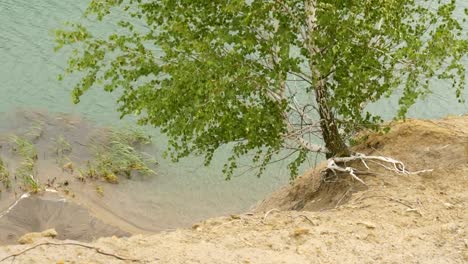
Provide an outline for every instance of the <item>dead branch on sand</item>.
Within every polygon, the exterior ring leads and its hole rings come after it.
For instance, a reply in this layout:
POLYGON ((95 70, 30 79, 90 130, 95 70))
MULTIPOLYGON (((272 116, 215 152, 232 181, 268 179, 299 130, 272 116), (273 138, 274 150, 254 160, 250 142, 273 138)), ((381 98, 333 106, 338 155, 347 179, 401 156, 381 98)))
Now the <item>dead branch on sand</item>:
POLYGON ((337 157, 329 159, 325 172, 332 171, 336 176, 336 172, 343 172, 347 173, 354 179, 365 185, 367 184, 355 174, 361 173, 363 172, 358 172, 355 168, 347 166, 346 165, 347 162, 357 161, 361 161, 368 171, 370 169, 366 161, 371 162, 383 167, 387 170, 400 174, 410 175, 433 171, 432 169, 413 172, 408 171, 404 163, 389 157, 381 156, 368 156, 360 153, 356 153, 356 154, 349 157, 337 157), (337 165, 339 164, 344 164, 344 166, 337 165))
POLYGON ((276 208, 274 208, 265 213, 264 217, 263 217, 262 221, 265 221, 269 214, 273 212, 280 212, 280 210, 276 208))
POLYGON ((96 247, 91 246, 78 243, 69 242, 61 243, 48 242, 44 242, 33 246, 22 251, 18 253, 12 254, 0 260, 0 262, 3 262, 11 258, 14 260, 15 258, 28 252, 39 247, 44 246, 50 245, 51 246, 76 246, 85 248, 93 250, 97 253, 106 256, 112 257, 116 259, 124 261, 137 262, 143 263, 144 261, 136 259, 132 259, 123 257, 118 255, 102 251, 102 250, 96 247))

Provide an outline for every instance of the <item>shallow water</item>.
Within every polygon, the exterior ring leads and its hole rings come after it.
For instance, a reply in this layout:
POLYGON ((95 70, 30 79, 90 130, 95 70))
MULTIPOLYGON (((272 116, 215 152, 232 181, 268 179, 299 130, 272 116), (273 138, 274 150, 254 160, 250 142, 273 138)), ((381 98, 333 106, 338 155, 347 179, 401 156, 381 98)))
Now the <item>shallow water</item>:
MULTIPOLYGON (((124 122, 131 124, 131 120, 119 120, 115 107, 113 95, 95 90, 84 96, 81 104, 75 105, 71 104, 70 89, 67 84, 57 81, 57 76, 62 70, 65 63, 65 55, 53 53, 53 29, 60 27, 64 21, 80 19, 86 1, 57 0, 51 1, 7 0, 0 3, 0 53, 2 55, 0 71, 0 111, 11 115, 17 108, 42 109, 51 112, 62 112, 83 116, 97 124, 120 125, 124 122)), ((245 210, 263 196, 286 182, 288 178, 286 169, 281 168, 261 179, 257 179, 247 174, 226 183, 221 174, 222 164, 218 162, 209 168, 202 167, 200 159, 193 158, 174 165, 168 161, 162 161, 158 169, 159 177, 151 183, 129 182, 120 186, 110 194, 106 195, 103 204, 110 210, 115 210, 113 199, 120 202, 120 206, 129 210, 118 210, 115 214, 143 230, 159 230, 188 224, 209 216, 245 210)), ((32 121, 20 118, 0 123, 0 131, 20 130, 31 126, 32 121)), ((161 137, 156 136, 156 155, 159 155, 165 144, 165 139, 161 137)))
MULTIPOLYGON (((238 177, 227 183, 220 175, 215 175, 221 168, 203 168, 199 162, 176 164, 165 162, 161 158, 158 144, 153 144, 143 150, 148 153, 152 153, 160 163, 154 169, 158 174, 129 179, 121 178, 119 184, 112 184, 101 181, 88 180, 84 183, 77 179, 79 169, 85 169, 86 162, 93 159, 92 146, 97 144, 96 139, 104 138, 108 132, 107 128, 100 127, 77 116, 35 111, 18 111, 0 116, 0 123, 5 125, 0 131, 0 155, 7 165, 10 172, 14 171, 23 159, 13 151, 14 145, 10 139, 13 134, 23 137, 34 143, 38 151, 37 170, 36 180, 50 188, 56 189, 66 198, 84 206, 95 216, 107 223, 131 233, 149 233, 188 225, 211 216, 240 212, 245 210, 273 188, 287 178, 273 175, 259 179, 248 177, 238 177), (73 162, 74 172, 64 170, 57 159, 56 151, 57 147, 56 139, 62 137, 71 144, 71 152, 64 158, 73 162), (103 190, 104 196, 96 191, 99 186, 103 190)), ((19 187, 23 181, 19 178, 12 183, 18 187, 9 191, 0 185, 0 213, 14 203, 21 191, 19 187)), ((31 229, 30 232, 37 232, 42 230, 31 229)), ((14 173, 10 173, 13 180, 14 173)))
MULTIPOLYGON (((34 1, 28 0, 1 0, 0 5, 0 112, 8 113, 0 118, 7 121, 0 122, 0 132, 17 131, 31 126, 34 120, 29 120, 21 115, 16 118, 10 118, 18 108, 29 109, 43 109, 51 113, 61 112, 85 117, 93 122, 75 130, 83 132, 93 126, 102 125, 120 125, 124 122, 132 123, 132 119, 119 120, 114 101, 115 96, 99 90, 93 90, 86 94, 78 106, 71 103, 69 82, 59 82, 56 77, 63 69, 66 59, 63 53, 53 53, 53 30, 60 27, 64 21, 79 20, 87 1, 65 0, 34 1)), ((199 158, 191 158, 176 164, 161 159, 158 169, 159 175, 149 182, 133 181, 121 184, 102 199, 92 196, 85 202, 92 210, 109 212, 109 217, 130 224, 129 229, 153 231, 187 225, 201 219, 212 216, 245 210, 260 198, 288 181, 288 173, 285 164, 279 164, 268 171, 260 180, 248 174, 236 178, 229 182, 225 182, 221 174, 222 158, 215 160, 211 167, 204 169, 199 158), (93 208, 93 200, 98 202, 100 208, 93 208)), ((452 90, 444 83, 440 83, 432 95, 412 108, 410 117, 436 118, 451 114, 462 114, 468 112, 468 103, 462 104, 455 103, 452 90)), ((388 119, 396 111, 394 99, 370 106, 388 119)), ((47 126, 49 139, 63 129, 63 122, 59 125, 53 114, 45 114, 54 117, 47 126)), ((165 145, 165 138, 152 131, 155 137, 155 146, 154 153, 158 158, 165 145)), ((468 100, 468 90, 463 94, 468 100)), ((461 4, 468 7, 468 2, 461 4)))
POLYGON ((107 236, 128 236, 129 234, 107 224, 91 215, 86 208, 80 206, 63 198, 59 195, 54 193, 49 192, 41 195, 24 195, 18 199, 18 202, 13 204, 4 214, 0 214, 0 245, 5 244, 15 244, 24 233, 38 232, 53 228, 57 231, 57 239, 68 239, 84 241, 92 241, 99 237, 107 236))

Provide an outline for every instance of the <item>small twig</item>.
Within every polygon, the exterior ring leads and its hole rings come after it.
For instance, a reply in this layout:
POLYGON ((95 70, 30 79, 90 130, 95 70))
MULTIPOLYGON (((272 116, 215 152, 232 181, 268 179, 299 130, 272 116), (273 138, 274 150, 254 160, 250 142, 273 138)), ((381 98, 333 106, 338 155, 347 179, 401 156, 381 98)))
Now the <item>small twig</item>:
POLYGON ((407 203, 404 202, 400 199, 395 198, 385 195, 369 195, 371 196, 361 197, 355 200, 357 201, 361 201, 366 199, 375 198, 387 198, 391 201, 393 201, 399 203, 408 207, 411 209, 415 209, 412 206, 407 203))
POLYGON ((318 225, 312 221, 308 216, 304 215, 299 215, 296 217, 302 217, 312 224, 314 226, 318 225))
POLYGON ((428 172, 432 172, 435 170, 431 169, 424 169, 426 170, 421 170, 408 173, 411 174, 419 174, 428 172))
POLYGON ((254 248, 256 247, 245 238, 241 239, 245 242, 244 243, 253 248, 254 248))
POLYGON ((102 251, 101 249, 95 247, 77 243, 68 242, 62 243, 45 242, 36 245, 32 247, 26 249, 18 253, 13 254, 6 257, 0 260, 0 262, 3 262, 11 258, 15 258, 41 246, 49 245, 56 246, 76 246, 94 250, 96 253, 107 256, 115 258, 119 260, 125 261, 138 262, 143 262, 140 260, 127 258, 110 253, 102 251))
POLYGON ((389 197, 390 200, 406 206, 408 207, 407 211, 415 212, 422 217, 423 215, 419 210, 413 207, 405 202, 404 203, 401 199, 397 199, 389 197))
POLYGON ((279 212, 280 210, 275 208, 273 209, 272 209, 265 213, 264 218, 263 216, 263 221, 265 221, 268 216, 271 212, 276 212, 274 211, 279 212))
POLYGON ((345 197, 347 196, 350 191, 351 191, 352 187, 350 187, 340 199, 337 203, 336 202, 335 208, 337 208, 345 197))
POLYGON ((414 208, 410 205, 409 204, 404 202, 400 199, 396 199, 391 197, 386 196, 388 197, 390 201, 393 201, 403 205, 411 209, 411 210, 415 210, 415 208, 414 208))
POLYGON ((215 230, 213 229, 217 229, 227 225, 230 224, 242 221, 242 219, 239 219, 235 220, 229 221, 213 227, 212 229, 215 230))
POLYGON ((373 195, 371 196, 361 197, 358 199, 355 200, 357 201, 361 201, 365 199, 374 198, 386 198, 390 200, 388 201, 392 201, 400 204, 405 206, 409 208, 408 211, 416 212, 417 213, 421 216, 423 216, 423 214, 417 209, 412 206, 407 202, 401 199, 395 198, 389 196, 383 195, 373 195))

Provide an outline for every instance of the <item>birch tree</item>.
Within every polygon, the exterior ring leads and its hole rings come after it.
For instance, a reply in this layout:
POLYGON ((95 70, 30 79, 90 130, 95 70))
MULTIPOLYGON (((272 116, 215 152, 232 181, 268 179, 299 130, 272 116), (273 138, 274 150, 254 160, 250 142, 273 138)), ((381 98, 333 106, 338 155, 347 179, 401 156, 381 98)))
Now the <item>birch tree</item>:
POLYGON ((377 129, 382 121, 381 117, 367 110, 366 105, 378 101, 395 93, 399 94, 399 109, 396 118, 404 118, 408 110, 420 97, 430 93, 434 81, 445 80, 451 84, 454 92, 461 102, 467 72, 464 63, 468 51, 466 9, 463 17, 456 19, 454 14, 460 8, 455 1, 375 0, 154 0, 92 0, 86 12, 86 23, 94 26, 106 21, 116 22, 117 28, 108 32, 96 34, 89 27, 76 23, 56 32, 57 49, 72 46, 67 66, 62 77, 76 73, 81 79, 74 84, 73 101, 78 104, 82 95, 92 87, 119 93, 119 110, 122 115, 137 115, 140 123, 160 128, 169 138, 168 154, 175 161, 192 154, 204 155, 206 164, 210 163, 217 149, 225 145, 232 145, 232 154, 224 170, 228 179, 237 166, 239 157, 253 153, 253 163, 259 166, 259 175, 278 153, 286 153, 293 158, 289 168, 294 176, 310 152, 324 153, 328 158, 350 156, 349 139, 359 131, 365 129, 377 129))

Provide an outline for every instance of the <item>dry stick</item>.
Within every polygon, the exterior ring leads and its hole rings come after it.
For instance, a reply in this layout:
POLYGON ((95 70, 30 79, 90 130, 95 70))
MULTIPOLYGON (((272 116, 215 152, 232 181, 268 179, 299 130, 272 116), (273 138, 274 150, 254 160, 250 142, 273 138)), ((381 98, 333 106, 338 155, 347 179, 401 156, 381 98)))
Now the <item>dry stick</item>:
POLYGON ((409 211, 415 212, 421 216, 422 217, 423 215, 418 209, 414 208, 410 205, 404 202, 400 199, 397 199, 389 197, 390 200, 406 206, 410 209, 406 209, 409 211))
POLYGON ((398 203, 405 206, 409 208, 408 210, 411 211, 413 211, 417 213, 421 216, 423 216, 421 212, 417 209, 412 206, 407 202, 403 200, 398 198, 394 198, 389 196, 383 195, 371 195, 373 196, 362 197, 357 200, 361 201, 369 198, 388 198, 390 202, 391 201, 398 203))
POLYGON ((213 227, 212 230, 217 229, 219 228, 227 225, 230 224, 242 221, 242 219, 237 219, 239 220, 235 220, 223 223, 219 225, 213 227))
POLYGON ((273 209, 272 209, 265 213, 264 218, 263 216, 263 221, 265 221, 269 214, 273 212, 280 212, 280 210, 275 208, 273 209))
POLYGON ((390 201, 393 201, 408 207, 409 208, 413 210, 415 210, 415 208, 414 208, 410 205, 407 203, 406 203, 400 199, 398 199, 390 197, 387 196, 387 199, 388 197, 390 201))
POLYGON ((391 201, 393 201, 401 204, 406 206, 411 209, 415 209, 413 207, 406 202, 405 202, 401 199, 395 198, 385 195, 369 195, 371 196, 361 197, 355 200, 357 201, 361 201, 366 199, 375 198, 387 198, 391 201))
POLYGON ((335 208, 337 208, 345 197, 347 196, 350 191, 351 191, 352 187, 350 187, 341 198, 337 203, 336 202, 335 208))
POLYGON ((105 252, 100 249, 95 247, 82 244, 69 242, 63 243, 44 242, 36 245, 32 247, 26 249, 18 253, 13 254, 6 257, 0 260, 0 262, 4 262, 6 260, 13 258, 13 259, 32 250, 41 246, 47 245, 60 246, 77 246, 82 247, 96 251, 96 253, 107 256, 115 258, 119 260, 125 261, 138 262, 142 262, 141 260, 135 259, 126 258, 110 253, 105 252))
POLYGON ((314 226, 318 225, 312 221, 308 216, 304 215, 300 214, 302 215, 299 215, 295 218, 302 217, 309 222, 314 226))

